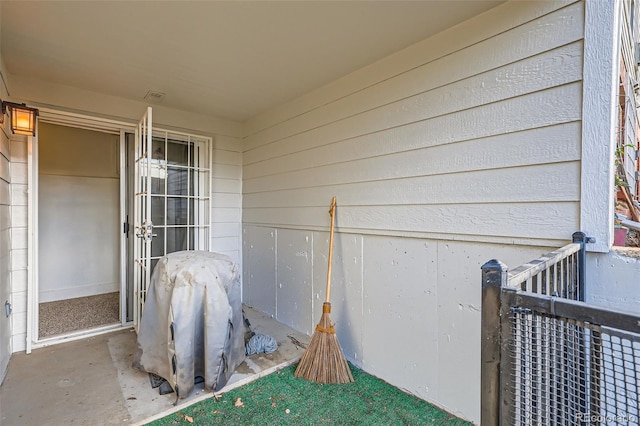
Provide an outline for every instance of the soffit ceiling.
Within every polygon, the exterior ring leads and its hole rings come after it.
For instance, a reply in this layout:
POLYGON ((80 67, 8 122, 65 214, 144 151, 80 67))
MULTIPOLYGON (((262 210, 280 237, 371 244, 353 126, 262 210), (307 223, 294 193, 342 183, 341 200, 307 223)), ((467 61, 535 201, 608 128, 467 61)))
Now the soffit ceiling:
POLYGON ((142 101, 149 90, 164 93, 163 106, 243 121, 312 90, 493 7, 501 1, 465 1, 224 1, 193 2, 184 1, 1 1, 1 54, 8 73, 134 100, 142 101))

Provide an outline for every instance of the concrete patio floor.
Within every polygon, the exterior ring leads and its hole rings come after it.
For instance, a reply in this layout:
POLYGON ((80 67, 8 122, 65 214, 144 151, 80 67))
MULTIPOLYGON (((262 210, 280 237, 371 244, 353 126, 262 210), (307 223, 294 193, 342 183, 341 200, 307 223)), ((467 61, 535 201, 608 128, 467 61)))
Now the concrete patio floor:
MULTIPOLYGON (((0 425, 52 425, 141 424, 185 407, 189 404, 214 396, 212 392, 204 391, 201 384, 187 397, 174 406, 175 394, 159 395, 158 390, 151 388, 148 374, 133 369, 131 365, 136 346, 136 333, 131 329, 124 329, 106 334, 34 350, 31 354, 15 353, 10 361, 7 375, 0 389, 0 425)), ((254 332, 271 335, 278 341, 279 349, 271 355, 261 354, 250 356, 240 365, 220 394, 297 361, 304 350, 294 344, 290 336, 300 342, 307 344, 309 337, 293 330, 261 313, 245 307, 245 312, 254 332)))

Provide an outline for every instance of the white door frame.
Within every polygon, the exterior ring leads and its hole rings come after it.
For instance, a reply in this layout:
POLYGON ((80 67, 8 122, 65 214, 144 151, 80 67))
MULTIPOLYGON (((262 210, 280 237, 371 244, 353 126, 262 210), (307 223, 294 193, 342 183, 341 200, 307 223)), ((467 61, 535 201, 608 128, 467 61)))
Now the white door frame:
POLYGON ((133 249, 134 286, 133 299, 133 313, 135 330, 138 332, 151 275, 151 240, 154 235, 151 219, 151 183, 152 179, 151 166, 153 150, 153 129, 152 108, 148 107, 138 124, 134 139, 134 175, 133 214, 132 222, 133 228, 132 238, 134 238, 133 249))
MULTIPOLYGON (((120 268, 121 320, 120 324, 91 329, 90 331, 80 331, 46 339, 38 339, 38 305, 39 301, 38 270, 38 166, 38 136, 28 138, 28 267, 26 352, 30 353, 34 349, 93 336, 133 325, 133 321, 126 321, 127 271, 127 241, 124 232, 121 233, 120 256, 121 263, 120 268)), ((89 115, 74 113, 47 107, 40 107, 38 121, 78 128, 116 134, 120 135, 120 214, 121 224, 126 223, 128 189, 127 185, 126 142, 126 133, 135 133, 138 123, 101 118, 89 115)), ((208 211, 211 207, 211 182, 213 175, 211 168, 213 148, 211 137, 192 133, 156 128, 155 131, 198 138, 206 140, 207 148, 208 189, 206 195, 208 211)), ((208 249, 210 234, 206 234, 206 244, 199 249, 208 249)), ((208 219, 202 228, 210 229, 210 217, 205 215, 208 219)))
MULTIPOLYGON (((29 353, 34 349, 64 342, 76 340, 108 332, 117 329, 131 326, 122 310, 127 308, 121 299, 126 296, 126 239, 124 233, 121 233, 120 254, 121 263, 120 267, 121 323, 116 325, 110 325, 66 334, 62 336, 40 339, 38 327, 39 287, 38 257, 39 253, 38 236, 38 137, 28 137, 28 228, 29 232, 28 251, 28 264, 26 352, 29 353)), ((40 115, 37 122, 43 122, 120 135, 120 215, 121 223, 126 223, 126 207, 124 200, 126 196, 126 164, 124 164, 124 138, 125 132, 134 132, 135 124, 121 121, 100 118, 48 108, 40 108, 40 115)))
POLYGON ((28 172, 28 238, 27 251, 28 255, 27 284, 27 319, 26 342, 26 354, 31 353, 33 346, 33 335, 38 336, 38 292, 36 284, 38 280, 38 221, 36 220, 38 209, 38 172, 37 137, 28 136, 27 140, 28 172))
MULTIPOLYGON (((127 131, 121 128, 120 135, 119 155, 120 161, 120 222, 124 227, 127 222, 127 200, 128 194, 127 179, 127 166, 126 162, 127 154, 126 135, 127 131)), ((122 325, 131 325, 131 322, 127 322, 127 296, 128 292, 127 285, 127 233, 121 231, 120 244, 120 317, 122 325)))

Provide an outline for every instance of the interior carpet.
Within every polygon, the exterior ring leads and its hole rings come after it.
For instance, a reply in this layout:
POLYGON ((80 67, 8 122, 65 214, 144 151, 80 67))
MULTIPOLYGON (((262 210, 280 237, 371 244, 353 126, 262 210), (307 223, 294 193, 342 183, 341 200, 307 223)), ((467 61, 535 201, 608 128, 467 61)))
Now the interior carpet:
POLYGON ((40 303, 39 308, 39 337, 42 338, 105 325, 119 322, 119 292, 70 299, 50 302, 40 303))

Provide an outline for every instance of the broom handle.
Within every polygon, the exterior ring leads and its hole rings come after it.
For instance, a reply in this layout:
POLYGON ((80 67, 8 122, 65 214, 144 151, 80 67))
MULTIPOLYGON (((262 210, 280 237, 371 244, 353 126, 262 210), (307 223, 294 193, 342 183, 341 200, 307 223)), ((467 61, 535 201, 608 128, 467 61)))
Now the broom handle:
POLYGON ((329 303, 330 299, 330 288, 331 282, 332 262, 333 246, 334 228, 334 224, 336 205, 336 198, 335 195, 332 199, 331 205, 329 213, 331 217, 330 234, 329 245, 328 264, 328 268, 326 290, 326 303, 329 303))

